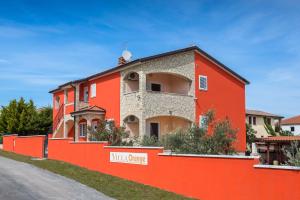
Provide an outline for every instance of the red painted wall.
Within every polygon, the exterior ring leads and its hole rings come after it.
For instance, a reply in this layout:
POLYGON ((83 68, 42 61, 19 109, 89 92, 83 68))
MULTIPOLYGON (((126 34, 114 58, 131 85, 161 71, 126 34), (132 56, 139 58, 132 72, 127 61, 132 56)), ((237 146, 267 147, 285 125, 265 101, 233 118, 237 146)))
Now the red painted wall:
POLYGON ((18 135, 14 135, 15 134, 11 135, 4 135, 3 138, 3 148, 6 152, 7 151, 13 152, 14 150, 14 141, 17 136, 18 135))
POLYGON ((71 105, 67 105, 65 108, 65 113, 66 115, 69 114, 74 111, 74 106, 72 103, 71 105))
POLYGON ((16 137, 15 142, 15 147, 14 152, 16 153, 25 155, 33 157, 42 158, 44 157, 44 146, 45 136, 28 136, 23 137, 19 136, 20 137, 16 137))
POLYGON ((74 96, 74 88, 70 88, 67 90, 68 94, 68 98, 67 102, 70 103, 74 102, 75 97, 74 96))
POLYGON ((3 149, 6 151, 14 152, 20 154, 29 156, 34 157, 43 158, 44 156, 44 146, 45 136, 17 136, 13 135, 15 136, 4 136, 4 144, 3 149))
POLYGON ((204 114, 210 109, 214 109, 216 113, 216 119, 224 119, 227 117, 230 119, 234 128, 238 129, 237 138, 235 145, 236 150, 242 152, 246 150, 246 138, 245 115, 245 84, 241 82, 234 77, 223 70, 199 54, 195 52, 195 94, 197 99, 196 102, 196 118, 195 120, 198 124, 199 120, 199 116, 204 114), (208 90, 206 91, 199 90, 199 75, 207 76, 208 84, 208 90))
POLYGON ((258 163, 258 159, 218 158, 193 157, 179 156, 168 156, 158 155, 163 149, 120 148, 107 148, 105 143, 70 143, 71 140, 62 139, 56 140, 49 140, 49 158, 67 162, 93 170, 149 185, 180 194, 191 197, 208 200, 228 200, 240 200, 265 199, 280 200, 284 199, 295 200, 300 200, 300 172, 291 170, 257 169, 252 166, 258 163), (148 154, 148 165, 138 165, 118 163, 110 163, 109 158, 110 152, 142 152, 148 154))
MULTIPOLYGON (((94 98, 89 98, 89 105, 91 106, 95 105, 104 108, 106 111, 106 119, 114 119, 116 123, 116 125, 120 125, 120 74, 121 73, 118 72, 93 80, 89 82, 89 90, 91 84, 96 83, 96 97, 94 98)), ((90 95, 91 94, 89 91, 89 97, 90 95)))

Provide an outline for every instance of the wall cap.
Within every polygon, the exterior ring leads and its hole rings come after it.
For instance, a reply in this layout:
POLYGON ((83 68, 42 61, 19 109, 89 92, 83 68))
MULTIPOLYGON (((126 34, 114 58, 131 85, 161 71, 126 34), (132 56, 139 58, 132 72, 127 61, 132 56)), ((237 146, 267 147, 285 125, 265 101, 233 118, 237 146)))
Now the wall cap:
POLYGON ((105 144, 109 142, 106 141, 76 141, 78 142, 74 141, 76 142, 73 141, 68 143, 75 144, 105 144))
POLYGON ((162 149, 165 147, 158 147, 144 146, 104 146, 104 148, 117 148, 132 149, 162 149))
POLYGON ((160 153, 157 155, 162 156, 169 156, 186 157, 195 157, 212 158, 219 158, 236 159, 259 159, 259 156, 251 156, 235 155, 218 155, 202 154, 184 154, 168 153, 160 153))
POLYGON ((5 135, 1 135, 4 137, 14 136, 18 136, 18 134, 9 134, 5 135))
POLYGON ((292 166, 283 166, 271 165, 267 165, 258 164, 254 165, 254 168, 258 168, 269 169, 274 169, 289 170, 293 170, 300 171, 300 167, 292 166))
POLYGON ((73 138, 48 138, 48 140, 73 140, 73 138))
POLYGON ((44 135, 31 135, 29 136, 17 136, 17 138, 25 138, 38 137, 47 137, 44 135))

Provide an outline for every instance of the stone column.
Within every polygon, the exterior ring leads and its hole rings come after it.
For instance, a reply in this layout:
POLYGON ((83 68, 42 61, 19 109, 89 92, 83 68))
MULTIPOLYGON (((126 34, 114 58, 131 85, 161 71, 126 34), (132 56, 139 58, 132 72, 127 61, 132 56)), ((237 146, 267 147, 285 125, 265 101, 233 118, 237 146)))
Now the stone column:
POLYGON ((92 118, 90 117, 88 117, 86 118, 87 122, 87 141, 89 141, 90 135, 90 130, 92 127, 91 128, 92 124, 92 118))
POLYGON ((79 122, 78 116, 75 117, 74 125, 74 129, 75 133, 74 134, 75 140, 76 142, 79 141, 79 126, 78 122, 79 122))
POLYGON ((64 122, 64 138, 67 138, 68 130, 68 126, 66 122, 66 120, 64 120, 63 124, 64 122))
POLYGON ((76 95, 75 98, 76 106, 75 110, 76 108, 75 112, 76 111, 79 109, 79 105, 80 101, 79 103, 80 88, 80 86, 79 88, 80 84, 76 84, 75 89, 76 93, 75 91, 76 95))
POLYGON ((147 85, 146 80, 147 82, 146 75, 144 72, 140 72, 139 75, 139 93, 140 97, 139 101, 140 109, 139 108, 140 113, 138 117, 139 117, 139 136, 142 137, 145 135, 146 135, 146 126, 145 111, 144 99, 146 95, 147 91, 147 85))

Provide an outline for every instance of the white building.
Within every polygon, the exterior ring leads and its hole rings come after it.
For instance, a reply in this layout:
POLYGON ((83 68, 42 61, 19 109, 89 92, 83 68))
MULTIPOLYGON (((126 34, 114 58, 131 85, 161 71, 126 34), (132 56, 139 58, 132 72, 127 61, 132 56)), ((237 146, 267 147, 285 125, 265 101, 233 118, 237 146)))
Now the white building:
POLYGON ((283 121, 282 119, 281 126, 284 131, 285 130, 290 131, 295 135, 300 135, 300 115, 293 117, 284 119, 283 121))

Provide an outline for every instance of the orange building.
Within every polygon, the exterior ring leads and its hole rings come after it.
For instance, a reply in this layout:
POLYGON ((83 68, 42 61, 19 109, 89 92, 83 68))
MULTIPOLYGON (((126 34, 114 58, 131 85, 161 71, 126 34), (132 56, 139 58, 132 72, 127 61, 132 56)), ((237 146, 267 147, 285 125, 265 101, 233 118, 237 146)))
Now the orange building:
POLYGON ((217 119, 229 118, 234 128, 238 130, 236 146, 237 150, 243 152, 246 148, 245 111, 245 85, 249 83, 248 81, 218 61, 196 46, 186 48, 125 62, 121 56, 118 66, 103 72, 81 79, 69 82, 59 86, 50 92, 53 96, 53 138, 60 138, 74 137, 74 141, 89 140, 89 131, 87 127, 96 128, 99 120, 113 121, 117 126, 123 126, 129 131, 131 136, 153 135, 159 137, 180 128, 188 128, 195 122, 201 125, 205 114, 210 109, 215 110, 217 119))

